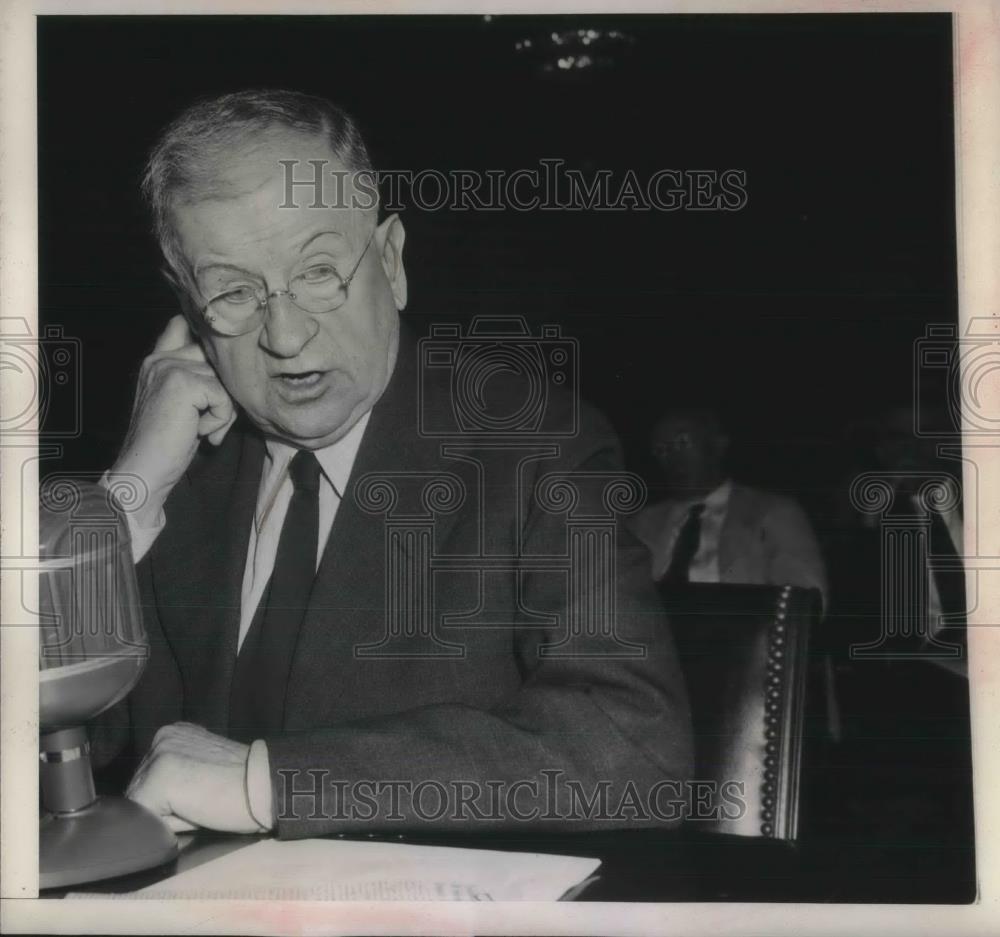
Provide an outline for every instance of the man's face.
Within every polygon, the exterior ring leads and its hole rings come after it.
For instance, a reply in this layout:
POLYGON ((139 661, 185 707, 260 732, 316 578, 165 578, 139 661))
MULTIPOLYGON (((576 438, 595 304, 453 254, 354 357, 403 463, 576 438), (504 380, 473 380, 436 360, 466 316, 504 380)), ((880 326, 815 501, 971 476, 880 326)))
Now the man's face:
POLYGON ((249 154, 238 155, 220 174, 234 196, 177 205, 173 215, 181 247, 197 284, 199 308, 235 283, 253 282, 265 292, 288 289, 291 279, 317 265, 332 265, 343 278, 350 274, 374 230, 374 236, 349 287, 346 302, 331 312, 309 313, 296 306, 285 293, 271 298, 262 324, 247 334, 227 338, 203 331, 204 351, 229 393, 263 432, 303 448, 316 449, 339 440, 378 399, 390 378, 398 347, 398 313, 406 304, 406 286, 401 257, 404 230, 395 215, 376 228, 375 211, 348 207, 313 208, 313 189, 299 186, 294 192, 296 207, 286 207, 285 176, 279 160, 298 159, 293 178, 313 178, 309 159, 327 159, 323 202, 338 201, 328 170, 345 170, 321 140, 283 131, 249 154))
POLYGON ((724 443, 697 420, 682 418, 668 418, 657 427, 652 439, 652 451, 669 484, 676 488, 699 488, 717 483, 721 468, 721 456, 724 443))

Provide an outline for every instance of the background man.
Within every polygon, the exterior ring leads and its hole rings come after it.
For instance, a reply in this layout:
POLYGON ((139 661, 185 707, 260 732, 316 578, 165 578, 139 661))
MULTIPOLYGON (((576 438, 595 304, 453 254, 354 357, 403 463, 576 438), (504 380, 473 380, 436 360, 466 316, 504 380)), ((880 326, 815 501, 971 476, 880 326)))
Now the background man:
MULTIPOLYGON (((942 458, 938 451, 940 437, 919 435, 914 431, 915 415, 910 406, 888 408, 878 415, 873 450, 875 464, 892 489, 891 513, 917 519, 927 518, 930 522, 926 568, 926 597, 913 595, 913 609, 925 598, 921 611, 923 619, 915 629, 924 639, 936 638, 964 645, 966 604, 965 575, 961 568, 944 570, 940 560, 957 560, 964 550, 961 488, 959 482, 961 464, 955 459, 942 458), (935 479, 936 489, 922 491, 924 482, 935 479)), ((951 672, 968 677, 964 653, 959 657, 929 658, 951 672)), ((856 512, 855 521, 869 532, 878 529, 880 519, 875 515, 856 512)), ((868 554, 854 550, 855 561, 868 554)), ((952 448, 957 450, 959 440, 953 436, 952 448)))
POLYGON ((893 844, 925 838, 946 842, 969 842, 972 838, 971 748, 966 650, 966 581, 958 560, 963 551, 961 463, 938 450, 959 452, 958 436, 949 436, 947 415, 925 407, 922 420, 940 428, 939 435, 919 435, 913 406, 893 406, 880 411, 856 427, 857 460, 853 471, 839 487, 838 526, 829 543, 834 598, 826 631, 827 646, 834 660, 836 688, 843 729, 838 743, 830 750, 816 798, 826 828, 893 844), (870 478, 869 496, 859 496, 859 484, 870 478), (914 548, 922 526, 923 556, 914 548))
MULTIPOLYGON (((131 426, 113 471, 138 475, 148 484, 150 499, 131 521, 151 657, 141 683, 95 732, 95 748, 109 755, 130 743, 139 764, 129 794, 181 829, 197 825, 236 832, 275 828, 280 836, 314 836, 357 825, 358 785, 407 779, 448 783, 532 783, 545 769, 563 773, 589 793, 601 781, 647 789, 690 772, 691 742, 687 703, 670 636, 646 574, 647 558, 639 543, 621 530, 616 547, 616 636, 597 656, 587 635, 567 635, 569 609, 564 578, 530 565, 504 580, 473 569, 415 581, 394 612, 451 623, 437 643, 417 642, 404 653, 378 654, 386 634, 388 565, 413 560, 404 550, 387 557, 385 523, 366 511, 363 482, 378 473, 411 480, 452 476, 468 496, 435 527, 434 551, 468 559, 488 551, 512 557, 558 555, 566 550, 565 517, 542 510, 534 494, 544 473, 618 473, 622 461, 613 432, 597 414, 584 408, 578 434, 534 458, 469 437, 461 455, 445 458, 437 441, 420 435, 418 406, 450 407, 447 374, 435 384, 418 366, 416 340, 398 316, 407 303, 403 224, 396 214, 379 221, 369 193, 353 177, 333 207, 315 207, 311 191, 289 208, 283 160, 343 175, 371 170, 365 146, 349 118, 326 101, 286 92, 245 92, 196 105, 168 127, 150 157, 144 184, 160 243, 186 314, 172 319, 141 369, 131 426), (302 789, 323 793, 337 815, 315 810, 320 798, 291 796, 302 789), (504 482, 485 493, 480 471, 504 482), (433 606, 419 594, 433 585, 433 606)), ((372 827, 419 821, 413 804, 377 794, 372 827)), ((570 419, 570 401, 553 394, 551 415, 570 419)), ((494 824, 517 822, 515 810, 502 809, 494 824)), ((567 813, 561 794, 549 822, 567 813)), ((455 825, 449 810, 437 824, 455 825)), ((494 393, 490 406, 510 403, 494 393)))
POLYGON ((668 583, 697 582, 791 585, 819 589, 826 596, 826 575, 820 549, 804 512, 792 499, 734 482, 724 466, 729 440, 717 415, 709 410, 680 410, 667 413, 656 425, 651 436, 652 451, 672 492, 670 497, 645 509, 634 521, 634 530, 652 552, 652 579, 668 583))

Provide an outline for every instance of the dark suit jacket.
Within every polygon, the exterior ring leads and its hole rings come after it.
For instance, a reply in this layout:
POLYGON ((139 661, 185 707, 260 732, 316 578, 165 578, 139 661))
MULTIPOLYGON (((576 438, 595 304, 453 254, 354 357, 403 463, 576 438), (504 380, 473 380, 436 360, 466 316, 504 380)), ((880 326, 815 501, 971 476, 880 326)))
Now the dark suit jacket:
MULTIPOLYGON (((420 436, 417 407, 447 407, 448 381, 431 385, 421 397, 416 342, 404 323, 399 359, 389 385, 372 413, 320 565, 298 640, 286 696, 284 732, 267 738, 280 837, 318 836, 349 829, 518 826, 514 811, 529 812, 533 803, 530 787, 482 812, 498 818, 480 822, 447 814, 434 820, 436 792, 428 793, 418 814, 407 801, 392 805, 387 788, 375 794, 378 816, 362 824, 373 808, 353 795, 360 782, 438 782, 451 797, 456 783, 545 784, 545 778, 576 782, 588 799, 601 782, 611 782, 610 811, 630 780, 643 798, 659 781, 687 779, 692 761, 687 698, 668 625, 648 577, 649 559, 641 545, 619 523, 613 539, 617 639, 575 638, 550 655, 542 648, 566 638, 567 594, 574 587, 581 610, 598 595, 585 579, 568 587, 566 571, 538 568, 569 549, 568 515, 543 512, 535 497, 536 481, 546 473, 593 473, 622 471, 619 447, 610 426, 592 410, 582 407, 579 432, 571 438, 530 440, 528 449, 491 448, 489 439, 470 438, 446 458, 440 439, 420 436), (426 475, 450 475, 465 487, 464 501, 438 516, 432 538, 434 554, 456 562, 412 583, 402 598, 390 598, 386 568, 417 570, 418 538, 402 536, 403 547, 387 548, 387 529, 425 511, 418 496, 426 475), (387 617, 401 611, 411 624, 424 610, 439 639, 386 644, 387 617), (378 513, 377 488, 366 487, 372 473, 395 473, 401 500, 388 515, 378 513), (479 573, 467 560, 482 554, 508 556, 513 573, 479 573), (323 798, 287 796, 322 782, 323 798), (433 604, 419 599, 416 582, 433 585, 433 604), (474 623, 444 619, 476 612, 474 623)), ((165 528, 137 570, 152 653, 143 677, 126 702, 136 755, 147 750, 158 727, 183 719, 226 735, 248 540, 264 456, 263 440, 250 429, 234 427, 219 448, 200 452, 167 501, 165 528)), ((119 709, 94 737, 100 745, 122 741, 126 720, 119 709)), ((569 397, 557 394, 547 400, 557 426, 561 407, 569 420, 569 397)), ((592 817, 590 821, 538 821, 577 829, 615 825, 592 817)), ((573 812, 566 786, 559 783, 557 813, 573 812)), ((586 494, 572 517, 589 511, 586 494)), ((509 413, 512 396, 496 402, 509 413)))

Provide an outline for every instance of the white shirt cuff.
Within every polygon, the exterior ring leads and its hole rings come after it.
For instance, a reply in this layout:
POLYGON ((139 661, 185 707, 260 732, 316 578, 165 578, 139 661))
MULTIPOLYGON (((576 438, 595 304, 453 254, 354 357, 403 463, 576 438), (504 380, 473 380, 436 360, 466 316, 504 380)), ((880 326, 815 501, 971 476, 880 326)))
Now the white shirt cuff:
POLYGON ((265 741, 258 739, 251 744, 247 760, 246 781, 248 804, 252 818, 265 830, 271 831, 274 826, 272 795, 272 788, 268 750, 265 741))
MULTIPOLYGON (((162 506, 152 524, 148 526, 141 526, 135 514, 124 508, 122 510, 128 526, 134 563, 138 564, 149 551, 166 524, 165 513, 162 506)), ((110 488, 110 471, 105 473, 100 480, 101 487, 110 488)))

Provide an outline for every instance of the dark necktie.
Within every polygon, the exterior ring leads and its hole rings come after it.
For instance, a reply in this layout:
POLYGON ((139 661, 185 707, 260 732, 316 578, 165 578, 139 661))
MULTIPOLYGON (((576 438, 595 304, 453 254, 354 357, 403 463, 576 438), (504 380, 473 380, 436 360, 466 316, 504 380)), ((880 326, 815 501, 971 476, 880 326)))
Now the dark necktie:
POLYGON ((272 575, 237 658, 230 702, 230 736, 241 741, 251 741, 283 728, 284 703, 294 649, 315 576, 319 517, 318 497, 321 468, 313 452, 302 450, 293 457, 288 469, 294 488, 281 531, 272 575))
POLYGON ((671 584, 685 583, 689 581, 689 573, 691 564, 699 548, 701 536, 701 519, 705 509, 705 504, 695 504, 690 509, 676 540, 670 565, 662 581, 671 584))

